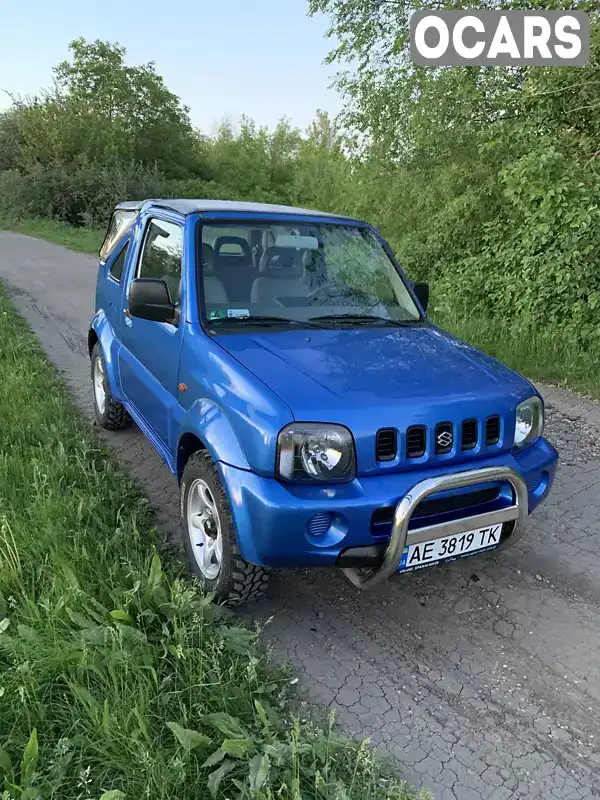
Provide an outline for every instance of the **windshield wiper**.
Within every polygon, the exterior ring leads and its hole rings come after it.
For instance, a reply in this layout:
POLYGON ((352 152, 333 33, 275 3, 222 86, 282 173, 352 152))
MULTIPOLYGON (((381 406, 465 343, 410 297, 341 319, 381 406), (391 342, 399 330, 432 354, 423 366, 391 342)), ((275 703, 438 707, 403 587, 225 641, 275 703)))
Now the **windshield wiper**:
POLYGON ((400 327, 410 327, 420 323, 420 320, 396 320, 375 315, 348 313, 336 314, 324 315, 310 318, 312 322, 323 321, 344 322, 360 324, 377 323, 383 323, 391 326, 400 327))
POLYGON ((210 320, 209 323, 211 325, 227 323, 245 323, 250 325, 265 326, 274 326, 284 324, 305 326, 310 327, 322 328, 325 326, 319 325, 316 321, 304 320, 299 320, 276 316, 264 315, 247 315, 243 316, 221 318, 210 320))

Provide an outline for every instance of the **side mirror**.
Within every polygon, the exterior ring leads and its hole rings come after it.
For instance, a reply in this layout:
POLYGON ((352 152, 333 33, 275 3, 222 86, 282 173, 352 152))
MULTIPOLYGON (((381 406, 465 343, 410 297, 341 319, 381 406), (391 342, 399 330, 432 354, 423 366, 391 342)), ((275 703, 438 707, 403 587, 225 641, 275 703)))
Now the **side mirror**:
POLYGON ((420 303, 424 311, 426 311, 428 306, 429 298, 429 284, 422 282, 418 282, 413 284, 413 288, 416 296, 420 303))
POLYGON ((176 309, 171 301, 168 288, 165 281, 157 279, 138 278, 132 281, 129 292, 128 309, 132 316, 159 322, 174 322, 176 315, 176 309))

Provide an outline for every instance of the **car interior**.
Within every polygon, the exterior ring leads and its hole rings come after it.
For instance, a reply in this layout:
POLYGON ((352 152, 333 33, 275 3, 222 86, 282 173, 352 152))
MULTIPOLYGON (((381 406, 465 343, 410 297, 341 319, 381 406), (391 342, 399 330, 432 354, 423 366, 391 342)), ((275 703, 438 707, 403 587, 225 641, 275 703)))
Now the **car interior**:
POLYGON ((221 235, 215 238, 212 245, 204 242, 202 246, 202 261, 204 284, 205 302, 210 305, 229 304, 245 306, 252 305, 287 306, 295 298, 305 298, 319 286, 319 280, 323 281, 324 269, 319 267, 322 257, 319 251, 292 247, 275 246, 275 237, 271 231, 255 229, 249 232, 249 240, 237 235, 221 235))

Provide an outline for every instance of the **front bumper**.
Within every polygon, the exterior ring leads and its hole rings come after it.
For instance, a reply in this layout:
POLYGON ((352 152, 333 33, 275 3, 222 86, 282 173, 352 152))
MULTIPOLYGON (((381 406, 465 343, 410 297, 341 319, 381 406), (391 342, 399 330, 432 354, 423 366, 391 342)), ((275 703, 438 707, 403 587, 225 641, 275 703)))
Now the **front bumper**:
MULTIPOLYGON (((507 453, 457 466, 357 478, 352 483, 324 486, 286 484, 220 463, 221 474, 231 503, 241 555, 247 561, 267 567, 308 567, 344 565, 344 552, 365 548, 365 552, 377 550, 382 554, 378 560, 385 565, 384 576, 368 584, 378 583, 395 570, 405 544, 484 526, 492 523, 474 518, 506 522, 517 527, 511 537, 516 535, 524 520, 547 495, 553 483, 557 462, 557 452, 545 439, 541 440, 521 453, 507 453), (424 517, 419 516, 419 506, 431 494, 436 498, 454 499, 461 494, 462 505, 454 511, 448 510, 449 504, 439 513, 424 517), (494 489, 493 498, 472 506, 468 504, 468 493, 475 488, 494 489), (387 529, 374 526, 373 521, 381 509, 393 509, 394 522, 387 529), (328 518, 330 525, 325 531, 322 521, 328 518)), ((351 567, 349 577, 359 584, 364 576, 351 567)))

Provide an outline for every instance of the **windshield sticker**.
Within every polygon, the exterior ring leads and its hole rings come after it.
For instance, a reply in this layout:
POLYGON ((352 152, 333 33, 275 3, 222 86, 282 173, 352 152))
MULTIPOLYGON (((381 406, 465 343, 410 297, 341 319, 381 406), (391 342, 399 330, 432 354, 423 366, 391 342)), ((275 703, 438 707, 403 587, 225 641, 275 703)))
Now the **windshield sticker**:
POLYGON ((227 318, 241 318, 246 317, 250 315, 249 309, 227 309, 227 318))
POLYGON ((208 312, 208 319, 211 320, 221 319, 226 317, 225 311, 221 309, 213 309, 208 312))

